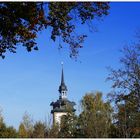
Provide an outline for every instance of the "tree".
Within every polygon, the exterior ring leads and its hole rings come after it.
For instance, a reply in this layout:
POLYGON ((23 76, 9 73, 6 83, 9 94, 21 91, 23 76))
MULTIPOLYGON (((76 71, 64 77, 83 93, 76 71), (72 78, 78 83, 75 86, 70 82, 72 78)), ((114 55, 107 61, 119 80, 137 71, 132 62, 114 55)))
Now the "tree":
POLYGON ((27 138, 28 136, 27 132, 23 123, 21 123, 19 127, 18 134, 19 138, 27 138))
POLYGON ((7 129, 3 132, 3 138, 17 138, 18 136, 16 130, 16 129, 11 126, 9 127, 5 128, 7 129))
POLYGON ((49 131, 48 137, 51 138, 58 138, 59 134, 59 125, 58 124, 54 124, 54 126, 53 124, 49 131))
POLYGON ((27 133, 28 138, 31 138, 33 131, 33 120, 32 120, 30 115, 26 112, 25 113, 23 117, 23 124, 27 133))
POLYGON ((61 121, 59 135, 59 137, 64 138, 72 138, 76 137, 77 125, 77 117, 74 113, 74 112, 69 111, 66 115, 62 116, 61 121))
POLYGON ((2 122, 3 124, 3 119, 2 110, 0 107, 0 128, 1 126, 2 122))
POLYGON ((115 115, 115 120, 116 126, 118 129, 118 136, 121 137, 129 138, 132 137, 140 137, 140 44, 138 43, 133 44, 135 45, 131 45, 124 47, 123 51, 122 51, 124 55, 120 60, 120 62, 122 65, 122 67, 120 69, 116 70, 114 70, 110 68, 111 72, 109 75, 108 80, 114 81, 112 87, 114 90, 110 95, 115 103, 117 108, 117 112, 115 115))
POLYGON ((38 122, 36 122, 34 126, 33 134, 33 138, 44 138, 48 137, 48 131, 46 127, 45 123, 43 123, 40 121, 38 122))
MULTIPOLYGON (((119 102, 120 101, 123 99, 128 99, 135 98, 135 102, 133 102, 133 105, 136 101, 137 103, 138 109, 140 106, 140 44, 134 44, 136 45, 129 46, 123 47, 125 48, 121 51, 124 53, 124 57, 120 59, 120 64, 121 62, 122 66, 120 69, 116 70, 109 68, 110 69, 110 73, 107 79, 113 81, 112 89, 113 87, 115 92, 116 89, 117 90, 116 94, 114 94, 115 99, 119 102)), ((132 102, 131 100, 130 102, 132 102)))
POLYGON ((14 128, 10 126, 11 127, 7 127, 4 121, 1 111, 0 112, 0 138, 17 138, 17 133, 15 128, 14 130, 14 128))
POLYGON ((104 138, 108 137, 111 123, 111 117, 112 109, 109 103, 110 102, 104 102, 102 99, 102 93, 98 92, 94 93, 89 93, 85 95, 81 101, 82 112, 81 113, 79 117, 79 124, 78 128, 81 135, 81 137, 96 138, 104 138))
MULTIPOLYGON (((80 22, 82 24, 87 23, 92 26, 92 22, 95 18, 98 19, 108 14, 109 7, 109 3, 107 2, 48 2, 50 3, 42 2, 1 2, 0 5, 0 55, 3 59, 5 57, 5 53, 6 53, 8 49, 10 52, 16 53, 17 45, 21 44, 26 47, 28 51, 34 50, 38 50, 37 44, 35 40, 37 37, 37 33, 42 30, 50 28, 51 30, 51 38, 54 42, 58 38, 62 40, 63 42, 68 44, 70 49, 70 57, 76 57, 78 52, 78 48, 84 47, 82 45, 82 44, 86 35, 82 34, 83 35, 77 35, 75 32, 76 25, 75 20, 80 22)), ((61 43, 60 45, 60 49, 62 47, 61 43)))

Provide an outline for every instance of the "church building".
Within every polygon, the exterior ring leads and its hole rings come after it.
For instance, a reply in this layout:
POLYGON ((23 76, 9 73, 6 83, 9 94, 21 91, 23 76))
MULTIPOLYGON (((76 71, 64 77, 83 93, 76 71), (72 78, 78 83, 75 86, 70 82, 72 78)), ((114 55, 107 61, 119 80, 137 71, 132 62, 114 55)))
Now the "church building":
POLYGON ((75 112, 76 110, 74 108, 75 102, 69 101, 67 98, 67 87, 64 81, 63 65, 62 63, 62 70, 61 79, 61 83, 58 90, 59 92, 59 99, 57 101, 53 102, 50 104, 52 107, 51 114, 52 112, 53 118, 53 124, 57 124, 56 123, 60 124, 61 120, 61 118, 62 116, 67 114, 68 110, 69 111, 75 112))

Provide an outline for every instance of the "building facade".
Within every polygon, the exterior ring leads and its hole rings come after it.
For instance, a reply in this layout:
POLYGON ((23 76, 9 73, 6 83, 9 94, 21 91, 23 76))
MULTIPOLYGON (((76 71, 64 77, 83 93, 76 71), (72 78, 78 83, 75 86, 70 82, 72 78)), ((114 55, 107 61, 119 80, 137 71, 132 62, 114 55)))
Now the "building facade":
POLYGON ((64 81, 63 64, 62 66, 61 81, 61 83, 58 90, 59 92, 59 99, 57 101, 53 102, 50 104, 52 107, 51 114, 52 112, 53 118, 53 124, 57 124, 56 123, 60 124, 61 120, 61 118, 62 116, 67 114, 68 110, 69 111, 75 112, 76 110, 74 108, 75 102, 69 101, 67 98, 67 87, 64 81))

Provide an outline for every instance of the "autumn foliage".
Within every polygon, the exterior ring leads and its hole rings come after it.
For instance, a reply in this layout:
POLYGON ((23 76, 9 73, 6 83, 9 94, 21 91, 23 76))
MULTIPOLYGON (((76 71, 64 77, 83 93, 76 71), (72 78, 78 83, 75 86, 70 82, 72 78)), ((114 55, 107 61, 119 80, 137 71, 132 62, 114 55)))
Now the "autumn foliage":
MULTIPOLYGON (((103 16, 108 14, 109 4, 106 2, 47 2, 1 2, 0 5, 0 55, 3 59, 7 50, 13 53, 16 53, 16 50, 19 44, 26 47, 27 51, 35 50, 39 50, 38 49, 36 41, 37 37, 37 33, 42 30, 50 28, 50 35, 52 40, 54 41, 58 38, 60 39, 69 46, 70 50, 70 57, 76 57, 78 53, 78 48, 84 47, 82 45, 82 44, 86 36, 86 34, 78 35, 75 30, 77 28, 76 25, 76 21, 78 21, 82 24, 83 24, 96 18, 100 18, 103 16)), ((60 44, 59 49, 63 46, 60 44)))

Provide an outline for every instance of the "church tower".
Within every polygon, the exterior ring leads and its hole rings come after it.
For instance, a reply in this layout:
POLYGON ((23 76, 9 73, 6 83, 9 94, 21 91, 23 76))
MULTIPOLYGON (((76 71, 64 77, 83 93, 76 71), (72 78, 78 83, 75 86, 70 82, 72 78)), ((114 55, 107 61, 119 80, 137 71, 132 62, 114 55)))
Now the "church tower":
POLYGON ((74 107, 75 103, 76 102, 69 101, 67 98, 67 87, 64 80, 63 64, 62 62, 62 67, 61 78, 61 82, 58 90, 59 92, 59 98, 56 102, 52 102, 50 105, 52 106, 52 108, 51 112, 53 116, 53 124, 57 124, 56 123, 60 124, 61 120, 61 118, 62 116, 67 114, 68 111, 76 112, 75 111, 74 107))

